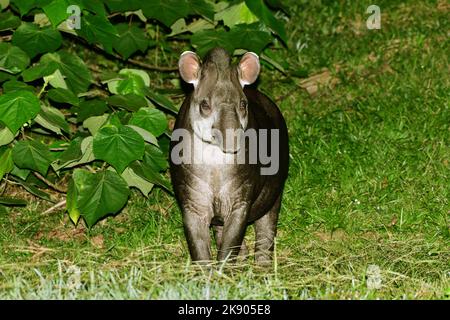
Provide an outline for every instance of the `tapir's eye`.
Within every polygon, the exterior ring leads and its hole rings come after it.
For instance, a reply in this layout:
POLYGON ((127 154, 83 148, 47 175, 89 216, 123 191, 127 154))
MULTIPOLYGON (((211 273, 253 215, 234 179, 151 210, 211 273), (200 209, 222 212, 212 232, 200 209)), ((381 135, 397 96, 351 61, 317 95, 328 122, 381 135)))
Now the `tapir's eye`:
POLYGON ((206 100, 202 100, 200 103, 200 111, 206 114, 208 114, 211 110, 211 108, 209 104, 206 100))
POLYGON ((241 100, 240 104, 240 108, 242 111, 246 110, 247 106, 247 101, 243 100, 241 100))

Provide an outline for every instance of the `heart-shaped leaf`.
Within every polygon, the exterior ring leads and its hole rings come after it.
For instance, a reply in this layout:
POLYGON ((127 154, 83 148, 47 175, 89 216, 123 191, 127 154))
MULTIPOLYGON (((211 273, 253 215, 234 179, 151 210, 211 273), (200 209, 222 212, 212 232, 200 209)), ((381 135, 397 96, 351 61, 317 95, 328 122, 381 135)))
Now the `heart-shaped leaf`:
POLYGON ((134 113, 129 123, 130 125, 134 125, 142 128, 148 131, 157 137, 163 133, 164 133, 167 127, 167 120, 165 114, 161 111, 157 109, 151 108, 141 108, 138 112, 134 113))
POLYGON ((139 50, 144 53, 147 48, 148 44, 148 40, 143 30, 135 25, 130 26, 127 22, 116 25, 119 36, 114 43, 114 48, 122 57, 126 59, 134 53, 139 50))
POLYGON ((77 96, 71 91, 67 89, 59 88, 48 90, 47 97, 53 101, 60 103, 65 103, 77 106, 79 105, 79 100, 77 96))
POLYGON ((74 183, 72 188, 68 191, 69 205, 70 212, 78 211, 84 218, 88 226, 91 227, 99 220, 109 214, 117 213, 126 203, 129 196, 129 189, 124 179, 114 171, 108 170, 97 173, 91 173, 85 170, 80 169, 76 169, 73 174, 72 178, 74 183))
POLYGON ((10 92, 0 96, 0 122, 4 123, 11 131, 13 135, 21 128, 23 124, 35 117, 39 112, 41 110, 39 100, 33 93, 25 90, 18 90, 16 91, 10 92))
POLYGON ((26 68, 30 64, 30 59, 28 55, 24 51, 18 47, 11 45, 10 43, 0 42, 0 70, 5 71, 9 73, 15 74, 20 72, 26 68))
POLYGON ((120 173, 132 162, 139 159, 142 159, 144 152, 145 144, 144 140, 137 132, 130 128, 125 126, 119 126, 107 125, 100 129, 95 135, 93 145, 95 158, 105 161, 110 164, 120 173))
POLYGON ((50 27, 39 28, 37 25, 29 23, 24 23, 13 33, 12 43, 19 47, 23 50, 33 59, 36 55, 48 52, 52 52, 56 50, 60 47, 62 43, 62 39, 61 35, 59 31, 50 27))
POLYGON ((146 17, 150 19, 152 18, 160 21, 168 27, 170 27, 174 22, 180 18, 187 16, 189 12, 189 6, 185 0, 154 0, 150 1, 143 1, 141 4, 143 13, 146 17))
POLYGON ((14 162, 19 168, 23 168, 33 170, 38 172, 42 174, 42 175, 46 175, 49 166, 52 161, 52 156, 48 148, 43 144, 37 141, 20 141, 13 147, 13 158, 14 162))

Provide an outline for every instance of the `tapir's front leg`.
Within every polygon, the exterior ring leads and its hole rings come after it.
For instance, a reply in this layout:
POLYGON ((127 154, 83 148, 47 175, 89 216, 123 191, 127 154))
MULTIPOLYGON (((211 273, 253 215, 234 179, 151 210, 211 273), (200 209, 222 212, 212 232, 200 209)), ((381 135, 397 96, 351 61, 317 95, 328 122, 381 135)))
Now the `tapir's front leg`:
POLYGON ((185 203, 182 207, 184 231, 192 260, 197 261, 207 262, 211 260, 211 239, 209 229, 211 215, 208 212, 207 208, 197 204, 185 203))
POLYGON ((221 246, 218 253, 218 260, 222 261, 226 259, 234 259, 238 255, 244 238, 247 225, 247 220, 249 208, 249 203, 245 202, 241 202, 234 205, 232 210, 229 215, 225 219, 223 228, 221 246))

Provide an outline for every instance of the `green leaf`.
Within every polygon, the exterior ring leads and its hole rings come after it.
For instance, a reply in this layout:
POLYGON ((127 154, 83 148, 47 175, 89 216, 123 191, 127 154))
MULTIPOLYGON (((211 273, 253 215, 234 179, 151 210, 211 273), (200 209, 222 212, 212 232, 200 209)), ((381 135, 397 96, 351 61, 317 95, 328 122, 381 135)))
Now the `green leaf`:
POLYGON ((2 180, 4 175, 12 171, 14 167, 14 165, 12 157, 12 150, 8 148, 0 157, 0 180, 2 180))
MULTIPOLYGON (((109 214, 117 213, 127 202, 129 195, 129 189, 124 179, 115 172, 108 170, 98 173, 92 173, 80 169, 76 169, 73 174, 74 188, 76 188, 76 201, 72 201, 71 204, 76 203, 76 208, 83 217, 90 228, 99 220, 109 214)), ((73 192, 71 192, 71 197, 74 197, 73 192)))
POLYGON ((0 204, 4 205, 13 206, 25 206, 27 205, 27 201, 25 200, 13 198, 5 197, 0 197, 0 204))
POLYGON ((131 169, 138 175, 153 183, 162 187, 168 191, 168 192, 172 193, 171 185, 169 181, 168 181, 157 171, 150 165, 143 163, 139 161, 134 161, 130 166, 131 169))
POLYGON ((41 111, 35 119, 36 122, 43 127, 59 135, 62 135, 61 129, 67 133, 71 132, 69 126, 65 119, 64 114, 59 110, 53 107, 47 106, 43 104, 41 107, 41 111))
POLYGON ((0 96, 0 122, 4 123, 11 131, 13 135, 21 128, 23 124, 32 119, 40 112, 40 104, 38 98, 31 92, 24 90, 19 90, 3 94, 5 95, 0 96))
POLYGON ((40 190, 32 184, 27 182, 20 179, 13 179, 22 186, 26 190, 32 194, 44 200, 55 203, 53 202, 56 202, 52 200, 49 194, 40 190))
POLYGON ((143 163, 151 167, 156 171, 165 171, 168 167, 168 162, 166 156, 161 149, 156 146, 152 145, 146 145, 145 150, 144 156, 143 163))
POLYGON ((15 4, 13 5, 18 8, 20 12, 20 15, 23 16, 27 14, 30 10, 38 6, 38 4, 45 4, 49 2, 51 2, 51 0, 44 1, 40 0, 10 0, 11 4, 15 4))
POLYGON ((107 0, 109 1, 105 1, 105 3, 112 13, 113 12, 122 12, 135 11, 139 9, 140 9, 142 1, 140 0, 129 0, 125 1, 121 0, 107 0))
POLYGON ((145 88, 144 91, 146 96, 151 100, 163 108, 167 110, 176 114, 178 113, 178 110, 172 102, 165 96, 155 93, 148 89, 150 88, 145 88))
POLYGON ((107 103, 112 106, 116 107, 120 107, 125 109, 129 111, 136 111, 143 107, 146 107, 148 104, 145 98, 141 96, 134 94, 127 94, 125 95, 113 95, 108 97, 107 99, 107 103))
POLYGON ((46 175, 49 166, 52 161, 52 156, 50 152, 47 147, 43 144, 37 141, 20 141, 13 147, 13 158, 14 162, 19 168, 23 168, 33 170, 38 172, 42 174, 42 175, 46 175))
POLYGON ((113 78, 104 82, 107 82, 109 91, 114 94, 123 94, 121 95, 134 94, 140 96, 144 96, 144 92, 150 84, 150 80, 149 76, 145 71, 136 69, 123 69, 119 71, 119 78, 113 78))
POLYGON ((18 47, 11 45, 10 43, 0 42, 0 70, 8 72, 14 74, 18 73, 24 70, 28 66, 30 62, 30 58, 28 56, 23 50, 18 47))
MULTIPOLYGON (((250 24, 258 21, 258 17, 255 16, 249 9, 243 1, 242 3, 232 6, 231 6, 220 12, 215 15, 215 20, 218 21, 222 20, 227 27, 231 28, 235 25, 240 24, 250 24)), ((255 40, 252 38, 248 38, 250 39, 255 40)))
POLYGON ((81 145, 81 149, 82 157, 78 160, 75 159, 71 161, 63 162, 62 161, 60 165, 55 164, 52 166, 56 169, 54 170, 66 169, 74 167, 79 165, 86 164, 95 160, 95 157, 93 153, 93 138, 94 137, 90 136, 82 140, 81 145))
POLYGON ((61 50, 55 53, 48 53, 43 55, 37 65, 25 70, 22 74, 24 81, 27 82, 33 81, 39 78, 53 74, 58 69, 61 71, 62 75, 66 77, 66 82, 69 90, 76 94, 82 93, 86 92, 92 81, 91 74, 83 61, 77 56, 61 50))
POLYGON ((59 88, 55 88, 57 89, 52 89, 48 91, 47 96, 50 100, 60 103, 64 103, 69 104, 76 106, 80 105, 79 104, 79 100, 77 96, 71 91, 67 89, 59 88))
POLYGON ((3 93, 6 93, 21 90, 25 90, 29 91, 33 93, 35 92, 35 88, 26 84, 23 82, 15 80, 9 80, 3 84, 3 93))
POLYGON ((100 128, 108 121, 109 115, 107 114, 103 114, 105 115, 98 116, 94 116, 87 119, 83 121, 83 127, 87 128, 92 135, 95 135, 100 128))
POLYGON ((154 0, 150 1, 143 1, 141 4, 141 8, 145 16, 150 19, 156 19, 164 24, 169 27, 177 20, 188 15, 189 11, 189 6, 185 0, 154 0))
POLYGON ((229 35, 229 33, 224 30, 204 30, 194 34, 191 38, 191 44, 195 47, 198 54, 202 57, 210 50, 216 47, 221 47, 231 53, 233 52, 235 48, 229 35))
POLYGON ((11 30, 15 29, 16 28, 21 25, 21 19, 9 12, 3 12, 1 13, 0 14, 0 31, 11 30))
POLYGON ((157 109, 151 108, 141 108, 138 112, 134 113, 129 123, 130 125, 134 125, 142 128, 150 132, 156 137, 164 133, 167 128, 167 120, 165 114, 161 111, 157 109))
POLYGON ((272 36, 267 32, 259 30, 259 23, 253 23, 255 24, 247 25, 243 24, 235 26, 229 33, 235 48, 246 49, 254 52, 258 54, 271 42, 272 36), (252 41, 248 41, 248 39, 252 39, 252 41))
POLYGON ((123 126, 116 127, 116 126, 109 125, 102 128, 95 135, 93 144, 95 157, 105 161, 110 164, 120 173, 132 162, 142 158, 144 154, 145 143, 143 138, 135 131, 129 127, 123 126))
POLYGON ((9 0, 0 0, 0 9, 3 10, 9 6, 9 0))
POLYGON ((20 48, 24 51, 32 58, 39 54, 56 51, 61 45, 62 43, 62 37, 59 31, 50 27, 39 28, 37 25, 30 23, 24 23, 13 33, 12 43, 20 48))
POLYGON ((114 42, 114 48, 125 60, 134 53, 139 50, 144 53, 147 48, 148 44, 148 40, 143 29, 142 29, 135 25, 130 26, 127 22, 116 25, 119 36, 114 42))
POLYGON ((105 51, 111 54, 112 52, 112 44, 116 41, 117 37, 117 31, 113 25, 109 21, 106 17, 88 14, 89 15, 83 15, 81 22, 81 29, 76 31, 78 35, 79 35, 85 39, 91 44, 97 43, 102 45, 105 51))
POLYGON ((190 13, 200 15, 210 20, 210 21, 214 21, 214 8, 212 4, 206 1, 202 0, 188 0, 188 5, 190 9, 190 13))
POLYGON ((71 179, 69 183, 68 189, 66 197, 66 208, 68 212, 70 218, 75 225, 77 224, 81 215, 81 214, 77 207, 77 202, 78 194, 77 189, 75 183, 73 179, 71 179))
POLYGON ((54 27, 56 27, 62 22, 67 19, 70 15, 71 14, 67 12, 67 8, 72 4, 69 1, 65 0, 53 0, 47 5, 42 8, 48 18, 54 27))
POLYGON ((103 115, 108 109, 106 102, 102 100, 98 99, 94 99, 90 100, 85 100, 80 102, 79 106, 72 109, 72 111, 76 112, 77 114, 77 122, 82 122, 91 117, 103 115))
POLYGON ((83 154, 81 149, 81 145, 84 138, 78 137, 74 139, 70 142, 70 143, 66 150, 61 153, 56 161, 57 162, 52 163, 52 166, 55 171, 57 171, 69 164, 73 163, 80 160, 83 154))
POLYGON ((26 169, 24 169, 18 168, 15 164, 14 167, 12 171, 11 170, 11 175, 15 176, 23 180, 26 180, 29 175, 31 171, 32 170, 26 169))
POLYGON ((126 168, 122 174, 121 175, 124 180, 125 180, 129 187, 134 187, 140 190, 144 196, 148 197, 148 196, 154 185, 154 184, 141 177, 134 172, 131 168, 126 168))
POLYGON ((144 140, 145 141, 152 144, 157 145, 158 145, 158 141, 154 135, 148 131, 139 127, 132 125, 125 125, 131 128, 141 135, 144 140))
POLYGON ((9 128, 6 127, 0 130, 0 146, 6 145, 14 141, 15 135, 11 132, 9 128))
POLYGON ((68 87, 63 75, 59 69, 56 70, 56 71, 51 74, 47 76, 44 76, 44 82, 49 83, 50 85, 56 89, 64 89, 68 90, 68 87))
POLYGON ((283 22, 279 20, 277 20, 273 14, 267 7, 264 3, 264 0, 245 0, 245 3, 250 10, 268 27, 274 31, 286 45, 287 43, 287 37, 283 22))

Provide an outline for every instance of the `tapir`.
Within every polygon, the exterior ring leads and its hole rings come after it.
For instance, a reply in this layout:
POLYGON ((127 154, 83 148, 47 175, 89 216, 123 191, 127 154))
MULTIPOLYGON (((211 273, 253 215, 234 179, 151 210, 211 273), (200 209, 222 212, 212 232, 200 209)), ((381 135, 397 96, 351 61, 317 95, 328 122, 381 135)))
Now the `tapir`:
POLYGON ((252 52, 247 52, 240 59, 239 64, 233 64, 230 54, 221 48, 214 48, 207 53, 202 62, 195 52, 187 51, 182 53, 179 60, 179 71, 181 78, 193 88, 187 95, 179 111, 175 123, 170 146, 170 170, 175 196, 181 209, 184 230, 191 258, 194 262, 212 262, 212 256, 210 228, 214 228, 214 234, 217 250, 217 260, 222 261, 234 260, 246 250, 244 238, 248 224, 254 224, 256 237, 255 248, 255 263, 266 265, 271 263, 284 185, 288 175, 289 157, 288 130, 282 114, 276 105, 264 94, 249 86, 257 80, 260 70, 259 56, 252 52))

